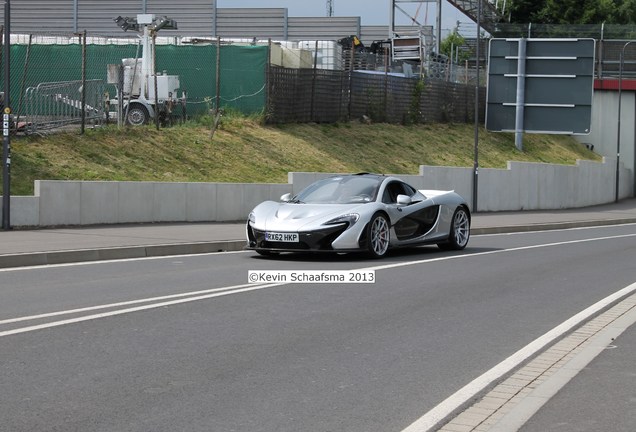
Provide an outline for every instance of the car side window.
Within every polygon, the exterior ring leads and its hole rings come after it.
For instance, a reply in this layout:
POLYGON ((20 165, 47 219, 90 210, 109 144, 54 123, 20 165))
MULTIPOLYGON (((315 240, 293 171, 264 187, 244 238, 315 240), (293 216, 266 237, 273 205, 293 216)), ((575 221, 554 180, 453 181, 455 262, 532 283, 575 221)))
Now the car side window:
POLYGON ((410 186, 410 185, 403 183, 404 193, 405 194, 411 197, 413 197, 417 191, 410 186))
POLYGON ((397 199, 398 195, 405 193, 404 188, 402 183, 398 182, 391 182, 386 187, 382 198, 382 202, 386 204, 393 204, 397 203, 397 199))

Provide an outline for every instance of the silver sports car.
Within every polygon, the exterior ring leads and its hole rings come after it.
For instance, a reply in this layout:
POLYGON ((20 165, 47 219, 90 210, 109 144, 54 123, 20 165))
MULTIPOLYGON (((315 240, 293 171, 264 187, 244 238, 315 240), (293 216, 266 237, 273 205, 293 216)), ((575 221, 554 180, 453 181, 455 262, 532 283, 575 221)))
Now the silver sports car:
POLYGON ((294 196, 286 194, 281 197, 281 202, 267 201, 257 205, 249 215, 246 227, 247 247, 264 256, 284 252, 356 252, 363 251, 376 258, 384 256, 390 248, 430 244, 436 244, 442 249, 462 250, 469 242, 471 217, 469 209, 464 199, 453 191, 418 190, 394 177, 365 173, 336 176, 317 181, 294 196))

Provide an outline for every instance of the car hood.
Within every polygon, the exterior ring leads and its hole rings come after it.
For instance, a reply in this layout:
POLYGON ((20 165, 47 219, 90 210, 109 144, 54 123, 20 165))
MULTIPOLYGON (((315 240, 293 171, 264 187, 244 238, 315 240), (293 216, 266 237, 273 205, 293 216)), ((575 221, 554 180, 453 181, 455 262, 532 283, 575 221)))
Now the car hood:
POLYGON ((358 209, 363 206, 371 205, 370 203, 364 204, 305 204, 279 203, 271 201, 267 201, 256 207, 253 211, 255 222, 252 226, 257 229, 263 230, 288 232, 289 231, 297 231, 319 229, 323 223, 344 214, 353 213, 358 213, 358 209))

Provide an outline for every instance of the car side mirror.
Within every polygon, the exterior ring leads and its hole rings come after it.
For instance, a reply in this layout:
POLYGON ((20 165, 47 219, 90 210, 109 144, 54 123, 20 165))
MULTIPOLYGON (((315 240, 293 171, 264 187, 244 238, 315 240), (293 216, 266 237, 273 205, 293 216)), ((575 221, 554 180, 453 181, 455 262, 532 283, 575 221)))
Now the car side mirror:
POLYGON ((291 199, 292 198, 291 193, 286 193, 280 197, 280 201, 283 202, 289 202, 291 199))
POLYGON ((403 206, 407 206, 411 204, 412 202, 412 198, 407 195, 399 194, 397 197, 397 204, 403 206))

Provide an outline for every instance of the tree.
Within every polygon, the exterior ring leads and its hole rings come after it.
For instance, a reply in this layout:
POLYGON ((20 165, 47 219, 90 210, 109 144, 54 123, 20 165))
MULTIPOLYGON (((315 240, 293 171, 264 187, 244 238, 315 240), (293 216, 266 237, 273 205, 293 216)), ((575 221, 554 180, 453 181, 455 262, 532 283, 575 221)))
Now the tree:
POLYGON ((525 24, 535 22, 539 22, 538 15, 545 4, 547 0, 516 0, 511 2, 510 11, 510 18, 512 23, 523 23, 525 24))
POLYGON ((465 38, 458 33, 457 29, 455 29, 440 43, 440 49, 441 53, 447 56, 452 60, 453 60, 457 57, 459 61, 469 60, 470 54, 467 50, 463 50, 457 51, 460 47, 465 47, 466 43, 465 38))
POLYGON ((636 0, 517 0, 512 3, 510 10, 511 16, 511 22, 518 23, 565 24, 636 24, 636 0))

